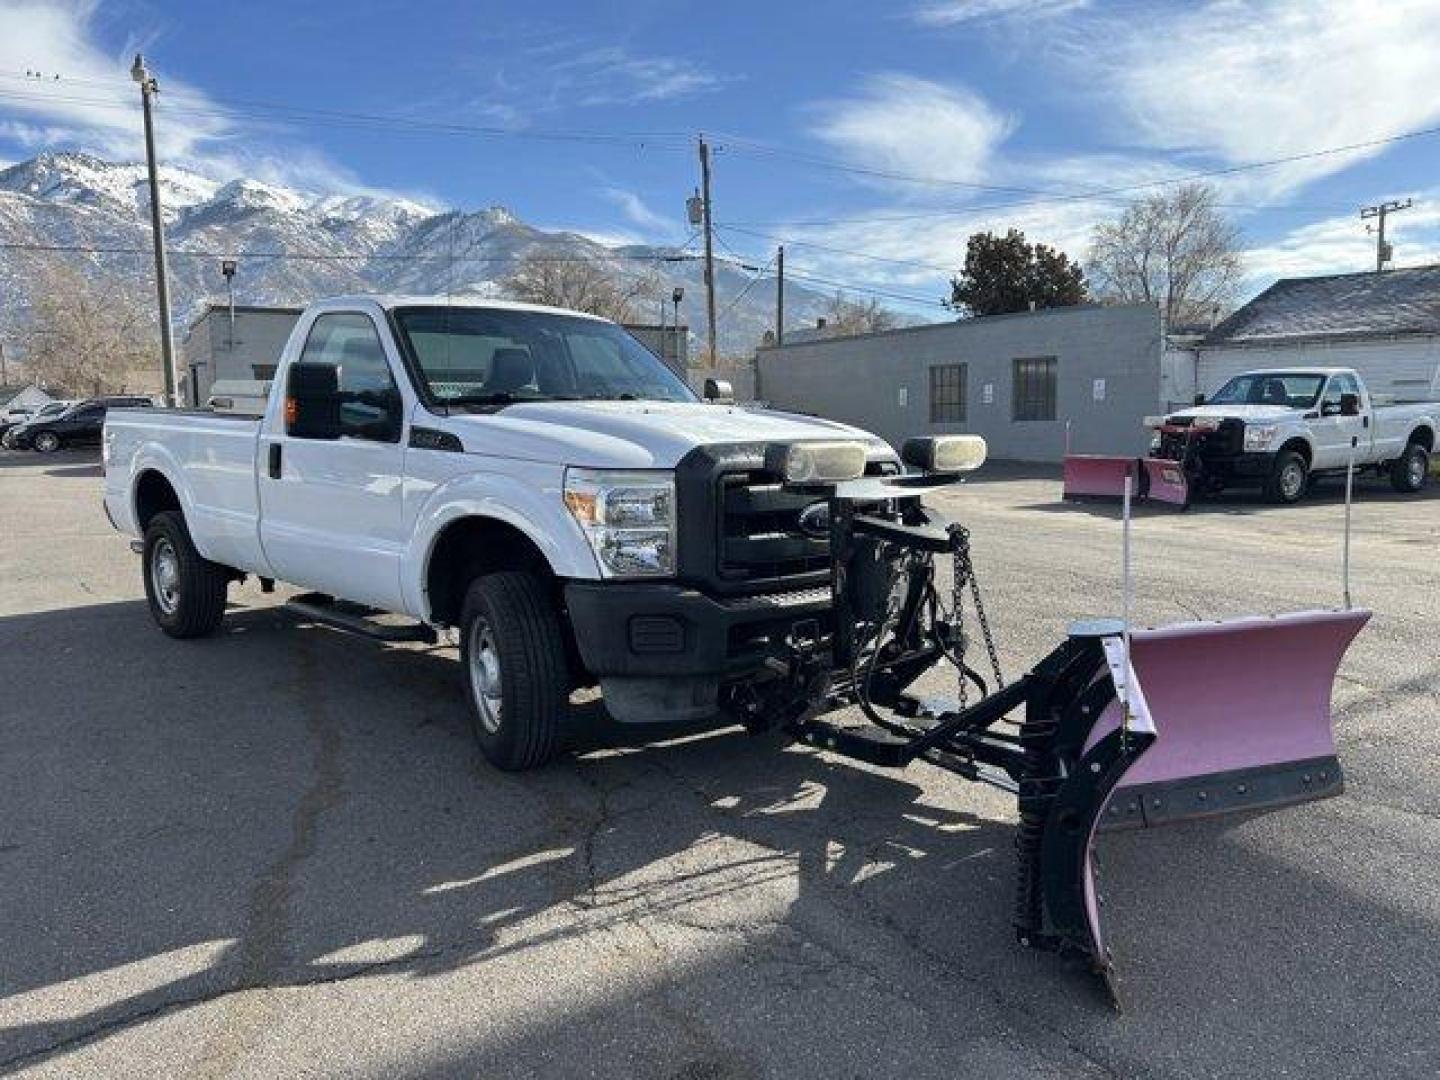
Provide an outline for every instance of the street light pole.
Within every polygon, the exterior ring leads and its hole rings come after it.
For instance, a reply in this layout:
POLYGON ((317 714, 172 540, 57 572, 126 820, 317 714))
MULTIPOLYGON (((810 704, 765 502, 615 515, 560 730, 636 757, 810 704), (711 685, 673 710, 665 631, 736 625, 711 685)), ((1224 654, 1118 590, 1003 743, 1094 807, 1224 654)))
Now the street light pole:
POLYGON ((162 352, 164 369, 164 389, 166 401, 171 407, 177 407, 176 384, 167 265, 152 117, 152 98, 158 91, 158 84, 146 67, 143 56, 137 53, 131 71, 132 77, 139 86, 141 91, 154 250, 162 352))
POLYGON ((672 292, 673 310, 674 308, 672 343, 677 372, 684 378, 686 371, 686 365, 681 355, 680 340, 679 305, 684 295, 684 289, 680 286, 675 286, 672 292))

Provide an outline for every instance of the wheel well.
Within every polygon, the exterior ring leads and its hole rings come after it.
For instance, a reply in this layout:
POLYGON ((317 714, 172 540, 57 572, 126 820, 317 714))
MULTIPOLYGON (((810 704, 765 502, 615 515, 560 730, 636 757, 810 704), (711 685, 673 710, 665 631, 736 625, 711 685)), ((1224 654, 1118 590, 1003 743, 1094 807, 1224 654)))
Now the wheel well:
POLYGON ((547 559, 531 539, 518 528, 495 518, 467 517, 447 525, 434 544, 426 573, 426 591, 432 621, 447 625, 458 625, 466 588, 473 577, 482 573, 519 570, 532 572, 559 586, 547 559))
POLYGON ((142 532, 157 514, 166 511, 180 511, 182 507, 178 496, 170 482, 160 473, 154 470, 147 470, 141 474, 136 485, 135 498, 136 520, 142 532))
POLYGON ((1434 431, 1427 427, 1420 427, 1411 432, 1406 444, 1420 444, 1428 453, 1434 449, 1434 431))
POLYGON ((1304 460, 1308 469, 1312 461, 1312 452, 1310 446, 1305 440, 1296 438, 1289 441, 1282 445, 1276 455, 1291 451, 1299 453, 1304 460))

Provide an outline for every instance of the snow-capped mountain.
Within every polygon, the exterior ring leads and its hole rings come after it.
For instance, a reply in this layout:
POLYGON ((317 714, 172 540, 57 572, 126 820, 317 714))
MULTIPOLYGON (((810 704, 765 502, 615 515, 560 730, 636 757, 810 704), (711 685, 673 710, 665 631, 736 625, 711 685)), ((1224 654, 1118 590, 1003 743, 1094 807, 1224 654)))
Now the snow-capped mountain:
MULTIPOLYGON (((232 255, 240 259, 235 285, 237 303, 299 305, 317 297, 352 291, 494 293, 523 257, 531 254, 592 259, 620 280, 654 279, 654 304, 640 303, 636 321, 655 322, 674 285, 686 288, 680 315, 701 343, 704 331, 702 266, 691 254, 651 247, 610 248, 575 233, 549 232, 530 226, 499 206, 474 212, 444 210, 408 199, 363 195, 317 195, 245 178, 223 183, 180 168, 166 167, 161 172, 161 201, 170 253, 170 272, 176 322, 188 322, 207 301, 219 301, 226 294, 219 259, 232 255)), ((152 287, 147 173, 142 163, 112 163, 84 153, 47 153, 0 171, 0 243, 61 248, 59 252, 0 248, 0 333, 8 334, 25 321, 35 283, 34 259, 62 258, 92 274, 119 275, 152 287)), ((773 324, 773 288, 762 282, 750 289, 752 274, 726 263, 716 265, 720 349, 727 353, 747 353, 773 324)), ((811 325, 828 298, 795 282, 787 285, 787 326, 811 325)))

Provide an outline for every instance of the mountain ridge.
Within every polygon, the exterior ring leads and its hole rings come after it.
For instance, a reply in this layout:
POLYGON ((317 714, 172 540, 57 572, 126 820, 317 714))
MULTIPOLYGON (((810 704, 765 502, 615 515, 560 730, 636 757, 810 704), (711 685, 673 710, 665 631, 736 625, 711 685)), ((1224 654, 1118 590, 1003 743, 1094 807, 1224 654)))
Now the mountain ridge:
MULTIPOLYGON (((216 180, 174 165, 160 169, 162 209, 169 249, 174 318, 181 325, 226 295, 218 259, 237 257, 236 303, 292 306, 337 293, 499 294, 502 282, 527 255, 587 259, 620 279, 655 285, 654 307, 638 302, 635 322, 656 322, 673 316, 668 300, 675 285, 686 289, 680 319, 692 327, 692 351, 703 349, 703 268, 696 254, 678 248, 637 244, 609 247, 578 232, 539 229, 499 204, 472 211, 440 207, 400 196, 312 193, 249 177, 216 180)), ((122 275, 153 289, 148 183, 143 163, 113 162, 87 152, 48 151, 0 170, 0 244, 0 296, 5 302, 7 335, 26 321, 37 282, 29 259, 56 258, 90 273, 122 275)), ((774 323, 773 287, 753 282, 754 275, 727 261, 716 263, 717 308, 723 313, 718 338, 722 354, 748 353, 774 323)), ((826 310, 827 294, 787 281, 787 326, 811 325, 826 310)))

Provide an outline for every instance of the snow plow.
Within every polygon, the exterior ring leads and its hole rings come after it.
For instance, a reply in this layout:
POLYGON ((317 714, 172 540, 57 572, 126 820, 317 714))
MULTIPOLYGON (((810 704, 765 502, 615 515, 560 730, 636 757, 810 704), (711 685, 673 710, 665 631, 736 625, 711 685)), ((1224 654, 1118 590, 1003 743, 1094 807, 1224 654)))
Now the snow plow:
POLYGON ((1225 814, 1260 811, 1339 794, 1343 783, 1330 721, 1331 682, 1351 642, 1370 616, 1363 610, 1312 611, 1133 630, 1129 627, 1128 503, 1127 499, 1124 618, 1074 623, 1063 642, 1018 678, 1005 682, 970 554, 968 530, 922 505, 920 496, 954 482, 985 459, 984 441, 969 435, 907 441, 903 456, 920 473, 807 484, 827 506, 833 606, 828 618, 797 624, 766 661, 773 679, 749 688, 740 712, 751 728, 782 726, 799 742, 875 766, 901 769, 918 761, 1014 794, 1019 809, 1014 929, 1021 945, 1077 959, 1101 980, 1117 1005, 1112 962, 1101 927, 1094 863, 1095 838, 1102 829, 1150 827, 1225 814), (953 699, 938 703, 910 692, 921 674, 948 665, 957 680, 953 699), (856 708, 869 723, 861 728, 831 715, 856 708), (937 573, 944 560, 952 565, 948 588, 937 573), (973 641, 983 642, 984 660, 973 660, 973 641))
POLYGON ((1133 498, 1184 507, 1188 507, 1191 497, 1191 487, 1182 463, 1160 458, 1078 454, 1066 453, 1063 459, 1063 480, 1062 497, 1068 500, 1085 497, 1094 497, 1120 499, 1124 494, 1126 482, 1130 481, 1133 498))

